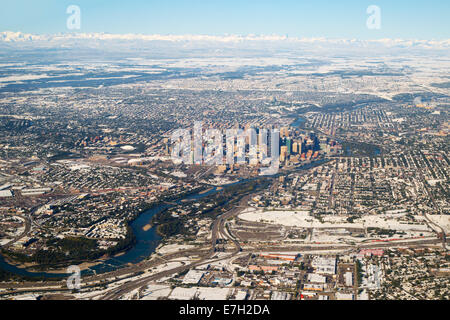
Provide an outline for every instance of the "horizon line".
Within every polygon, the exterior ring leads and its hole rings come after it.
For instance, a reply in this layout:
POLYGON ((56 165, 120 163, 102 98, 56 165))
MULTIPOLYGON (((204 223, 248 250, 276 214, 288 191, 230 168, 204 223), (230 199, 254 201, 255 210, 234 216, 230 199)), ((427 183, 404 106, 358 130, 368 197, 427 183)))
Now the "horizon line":
POLYGON ((99 32, 74 32, 42 33, 30 33, 19 31, 4 30, 6 31, 0 31, 0 40, 5 41, 4 37, 9 35, 16 36, 16 40, 49 40, 43 38, 59 37, 63 36, 68 38, 93 39, 92 36, 107 36, 103 40, 122 40, 173 41, 184 41, 188 40, 195 41, 205 40, 214 41, 224 40, 249 41, 281 41, 285 40, 298 41, 339 41, 372 42, 395 41, 412 42, 424 42, 443 43, 450 42, 450 38, 439 39, 435 38, 430 39, 410 38, 380 38, 372 39, 350 38, 324 37, 326 36, 314 37, 305 37, 282 35, 276 33, 270 34, 261 33, 261 34, 250 33, 244 34, 231 33, 217 34, 203 34, 187 33, 183 34, 169 33, 165 34, 159 33, 121 33, 99 32))

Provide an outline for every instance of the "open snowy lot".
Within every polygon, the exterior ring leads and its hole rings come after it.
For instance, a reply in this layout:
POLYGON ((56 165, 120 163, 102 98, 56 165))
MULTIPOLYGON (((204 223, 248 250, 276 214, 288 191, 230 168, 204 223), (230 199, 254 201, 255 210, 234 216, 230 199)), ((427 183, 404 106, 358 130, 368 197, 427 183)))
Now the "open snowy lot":
POLYGON ((375 228, 394 230, 422 232, 426 232, 430 230, 425 223, 408 223, 397 221, 398 217, 392 214, 384 215, 368 215, 359 219, 355 219, 353 223, 348 222, 346 216, 323 216, 323 223, 311 215, 306 211, 265 211, 252 208, 247 208, 239 216, 240 219, 253 222, 263 222, 271 224, 275 224, 292 227, 304 228, 327 229, 343 229, 352 228, 356 229, 375 228))
POLYGON ((450 232, 450 215, 428 215, 428 218, 438 225, 443 228, 446 234, 450 232))

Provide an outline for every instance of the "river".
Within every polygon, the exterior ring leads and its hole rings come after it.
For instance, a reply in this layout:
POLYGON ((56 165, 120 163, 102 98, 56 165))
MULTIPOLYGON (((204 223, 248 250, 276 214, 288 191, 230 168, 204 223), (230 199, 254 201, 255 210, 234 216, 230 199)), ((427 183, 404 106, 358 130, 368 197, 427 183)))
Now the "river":
MULTIPOLYGON (((250 180, 246 179, 223 186, 222 188, 214 187, 203 193, 198 192, 178 199, 170 204, 163 203, 143 212, 131 223, 131 227, 136 238, 136 242, 133 247, 121 255, 115 257, 111 257, 94 266, 82 271, 82 275, 86 275, 95 273, 99 274, 115 270, 128 264, 135 264, 141 262, 152 254, 160 243, 161 238, 156 231, 156 227, 152 227, 145 232, 144 228, 150 221, 153 216, 178 204, 191 200, 198 200, 218 192, 222 191, 228 187, 243 183, 250 180)), ((20 268, 5 261, 4 257, 0 255, 0 269, 14 273, 23 276, 45 278, 63 278, 68 276, 68 274, 62 273, 40 272, 31 272, 23 268, 20 268)))
MULTIPOLYGON (((161 237, 157 234, 155 226, 144 231, 144 228, 150 221, 153 216, 178 204, 191 200, 198 200, 213 194, 224 190, 229 187, 249 181, 258 178, 244 179, 227 185, 221 186, 223 188, 214 187, 204 193, 198 192, 178 199, 170 204, 162 203, 142 213, 130 224, 136 238, 136 242, 134 246, 124 253, 118 256, 109 258, 92 267, 82 271, 82 275, 86 275, 95 273, 99 274, 115 270, 129 264, 135 264, 140 262, 149 257, 155 250, 160 243, 161 237)), ((5 259, 0 254, 0 269, 14 273, 23 276, 45 278, 65 278, 69 274, 62 273, 40 272, 30 272, 24 268, 20 268, 5 261, 5 259)), ((322 163, 321 160, 316 162, 307 164, 296 169, 305 170, 322 163)), ((306 119, 299 118, 291 125, 296 127, 301 125, 306 119)))

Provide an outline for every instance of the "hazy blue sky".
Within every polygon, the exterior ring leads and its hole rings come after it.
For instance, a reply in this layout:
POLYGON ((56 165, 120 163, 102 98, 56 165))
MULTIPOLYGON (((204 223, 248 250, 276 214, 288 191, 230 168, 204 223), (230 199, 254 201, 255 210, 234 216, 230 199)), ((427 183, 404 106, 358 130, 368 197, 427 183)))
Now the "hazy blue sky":
POLYGON ((212 35, 235 34, 274 34, 301 37, 352 38, 365 39, 394 38, 415 39, 450 39, 450 0, 340 0, 180 0, 69 0, 2 0, 0 15, 0 31, 18 31, 30 33, 89 32, 161 34, 207 34, 212 35), (67 18, 66 9, 71 4, 78 5, 81 9, 81 29, 77 31, 67 30, 66 25, 67 18), (366 26, 367 15, 366 10, 369 5, 378 5, 381 9, 381 30, 369 30, 366 26))

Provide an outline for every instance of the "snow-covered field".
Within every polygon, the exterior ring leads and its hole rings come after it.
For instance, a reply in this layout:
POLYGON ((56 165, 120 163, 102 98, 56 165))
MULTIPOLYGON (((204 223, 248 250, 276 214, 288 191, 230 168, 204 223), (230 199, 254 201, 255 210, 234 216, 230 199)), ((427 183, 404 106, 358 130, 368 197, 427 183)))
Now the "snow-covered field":
POLYGON ((252 208, 247 208, 239 216, 240 219, 254 222, 262 222, 286 226, 304 228, 328 229, 349 228, 358 228, 362 229, 371 227, 394 230, 424 232, 429 231, 429 228, 423 223, 418 223, 410 224, 397 221, 398 215, 368 215, 356 220, 355 218, 354 223, 349 223, 346 216, 323 216, 323 222, 313 217, 306 211, 265 211, 252 208))
POLYGON ((153 269, 152 268, 152 273, 156 273, 164 271, 173 269, 179 267, 183 265, 183 263, 178 261, 175 261, 171 262, 167 262, 169 263, 159 265, 153 269))
POLYGON ((167 297, 170 293, 172 291, 171 287, 167 285, 153 284, 149 284, 146 289, 142 292, 141 296, 141 300, 155 300, 159 298, 160 297, 167 297))
POLYGON ((172 244, 170 245, 166 245, 159 248, 157 249, 158 253, 165 254, 174 253, 183 250, 189 250, 195 248, 195 246, 189 245, 184 245, 172 244))
POLYGON ((428 215, 428 218, 438 225, 443 228, 446 234, 450 232, 450 215, 428 215))

